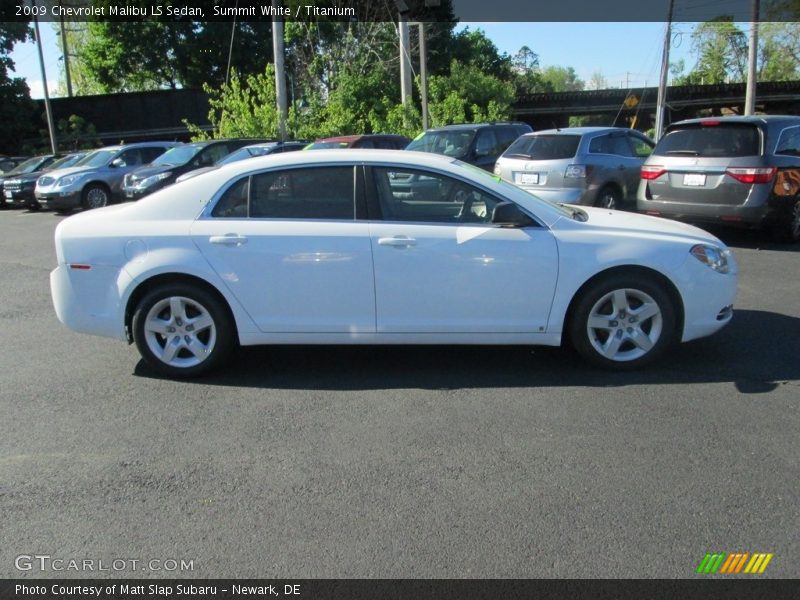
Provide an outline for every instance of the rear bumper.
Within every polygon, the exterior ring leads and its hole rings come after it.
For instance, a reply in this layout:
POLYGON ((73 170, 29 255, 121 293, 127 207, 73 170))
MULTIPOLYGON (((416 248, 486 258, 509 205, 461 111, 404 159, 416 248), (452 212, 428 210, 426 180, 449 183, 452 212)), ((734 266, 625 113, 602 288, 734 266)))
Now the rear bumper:
POLYGON ((587 190, 579 188, 549 189, 538 188, 535 186, 519 186, 534 195, 540 198, 554 203, 575 204, 586 204, 588 201, 587 194, 587 190))
POLYGON ((133 281, 126 271, 115 267, 97 266, 85 270, 72 268, 68 265, 61 264, 50 273, 51 294, 57 318, 68 328, 78 332, 105 337, 126 340, 124 325, 124 308, 121 297, 122 291, 128 288, 133 281))
POLYGON ((736 206, 704 204, 643 199, 639 198, 637 202, 637 211, 646 214, 683 221, 701 223, 739 225, 754 227, 761 227, 775 209, 767 205, 751 206, 740 205, 736 206))

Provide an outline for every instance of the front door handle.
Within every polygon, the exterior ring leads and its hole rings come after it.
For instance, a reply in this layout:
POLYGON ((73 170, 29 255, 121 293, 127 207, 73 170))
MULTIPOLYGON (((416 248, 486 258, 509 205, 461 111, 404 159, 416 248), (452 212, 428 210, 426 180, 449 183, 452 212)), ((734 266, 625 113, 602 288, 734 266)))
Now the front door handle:
POLYGON ((378 239, 378 244, 383 246, 387 246, 398 247, 398 248, 414 246, 417 244, 417 240, 406 236, 397 236, 393 237, 386 237, 378 239))
POLYGON ((248 238, 234 233, 231 233, 220 236, 211 236, 208 241, 212 244, 230 246, 240 246, 248 242, 248 238))

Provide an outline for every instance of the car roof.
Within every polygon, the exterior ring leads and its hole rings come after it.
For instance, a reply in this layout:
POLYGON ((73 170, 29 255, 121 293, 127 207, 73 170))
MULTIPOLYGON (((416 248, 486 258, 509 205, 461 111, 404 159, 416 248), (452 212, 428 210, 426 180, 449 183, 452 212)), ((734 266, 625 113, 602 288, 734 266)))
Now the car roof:
POLYGON ((776 124, 783 123, 800 124, 800 116, 784 115, 732 115, 730 116, 708 117, 688 119, 675 122, 670 124, 670 127, 689 124, 695 124, 710 121, 718 121, 722 123, 764 124, 776 124))
POLYGON ((600 133, 617 132, 632 131, 627 128, 619 127, 593 126, 585 126, 581 127, 573 127, 557 128, 545 130, 540 130, 535 132, 524 134, 526 137, 544 134, 553 135, 582 135, 600 133))
POLYGON ((428 129, 426 132, 451 131, 454 130, 474 130, 487 127, 496 126, 522 126, 531 127, 527 123, 521 122, 512 122, 502 121, 500 122, 468 123, 446 125, 428 129))

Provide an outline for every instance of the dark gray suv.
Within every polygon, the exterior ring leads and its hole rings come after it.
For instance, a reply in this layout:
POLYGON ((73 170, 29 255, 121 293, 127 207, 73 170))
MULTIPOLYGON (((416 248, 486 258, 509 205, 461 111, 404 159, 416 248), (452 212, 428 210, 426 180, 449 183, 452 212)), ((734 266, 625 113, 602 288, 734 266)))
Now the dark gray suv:
POLYGON ((642 168, 636 206, 640 212, 692 222, 720 224, 767 229, 780 241, 800 241, 800 116, 751 116, 692 119, 671 124, 642 168))

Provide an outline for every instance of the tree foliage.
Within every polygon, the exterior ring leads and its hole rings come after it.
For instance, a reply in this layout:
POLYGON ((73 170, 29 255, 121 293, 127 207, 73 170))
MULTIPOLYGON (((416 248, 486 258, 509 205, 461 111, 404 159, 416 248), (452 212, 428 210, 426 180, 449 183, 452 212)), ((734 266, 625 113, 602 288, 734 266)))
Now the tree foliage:
POLYGON ((28 87, 23 79, 10 76, 9 71, 13 69, 14 65, 9 55, 16 43, 26 41, 32 35, 28 23, 4 21, 0 23, 0 153, 6 154, 19 152, 20 140, 35 134, 35 106, 31 99, 28 87))

